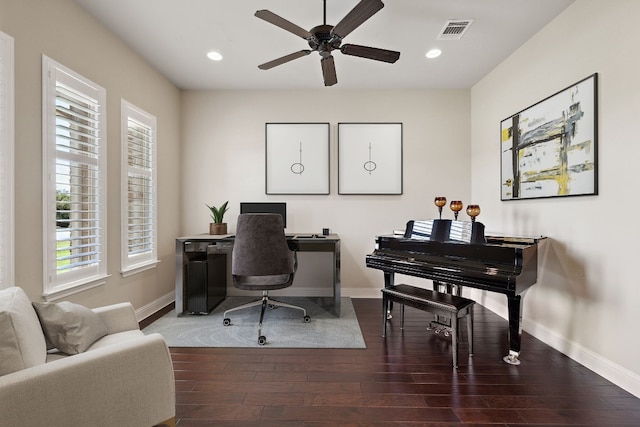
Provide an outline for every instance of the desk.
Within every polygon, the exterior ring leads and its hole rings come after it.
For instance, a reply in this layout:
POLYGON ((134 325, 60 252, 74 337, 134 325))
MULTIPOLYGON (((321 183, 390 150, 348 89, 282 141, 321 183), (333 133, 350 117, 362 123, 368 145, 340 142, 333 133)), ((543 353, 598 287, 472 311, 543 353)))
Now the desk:
MULTIPOLYGON (((187 265, 189 261, 190 253, 197 253, 215 256, 224 256, 226 260, 225 264, 230 272, 231 256, 234 239, 234 235, 215 235, 201 234, 201 235, 181 237, 176 239, 176 269, 175 292, 175 309, 178 316, 187 314, 187 285, 187 265)), ((331 302, 332 310, 335 316, 340 317, 341 286, 340 277, 340 239, 335 233, 327 236, 311 237, 317 235, 309 233, 287 235, 288 246, 293 250, 301 252, 331 252, 333 256, 333 294, 331 302)), ((225 271, 222 281, 226 290, 228 276, 225 271)), ((218 303, 223 299, 223 295, 218 303)))

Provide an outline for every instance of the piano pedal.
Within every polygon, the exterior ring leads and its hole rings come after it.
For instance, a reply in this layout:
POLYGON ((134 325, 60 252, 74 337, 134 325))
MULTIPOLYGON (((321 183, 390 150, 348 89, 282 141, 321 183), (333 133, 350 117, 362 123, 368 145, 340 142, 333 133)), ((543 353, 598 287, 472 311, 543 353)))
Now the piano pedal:
POLYGON ((451 328, 448 325, 439 323, 434 321, 432 321, 427 325, 427 330, 433 330, 435 334, 440 334, 441 331, 445 337, 449 337, 451 333, 450 332, 451 328))
POLYGON ((445 337, 449 337, 450 335, 450 333, 448 329, 443 327, 441 327, 433 331, 437 334, 440 334, 440 332, 443 332, 443 334, 445 337))

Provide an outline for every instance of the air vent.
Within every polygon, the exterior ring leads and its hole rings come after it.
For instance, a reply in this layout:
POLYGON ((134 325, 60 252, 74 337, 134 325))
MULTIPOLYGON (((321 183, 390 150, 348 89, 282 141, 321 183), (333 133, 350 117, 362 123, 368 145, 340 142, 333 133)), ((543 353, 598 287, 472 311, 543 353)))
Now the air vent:
POLYGON ((457 40, 461 39, 464 34, 473 21, 472 19, 467 19, 465 20, 450 20, 446 22, 443 28, 437 37, 437 40, 457 40))

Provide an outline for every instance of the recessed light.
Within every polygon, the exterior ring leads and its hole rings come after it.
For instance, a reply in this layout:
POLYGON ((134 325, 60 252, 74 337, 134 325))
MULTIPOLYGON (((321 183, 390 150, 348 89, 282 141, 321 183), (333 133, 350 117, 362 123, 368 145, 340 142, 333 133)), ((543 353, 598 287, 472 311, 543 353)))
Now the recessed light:
POLYGON ((441 55, 442 51, 439 49, 435 48, 430 50, 426 53, 426 57, 430 59, 436 58, 441 55))
POLYGON ((213 51, 211 51, 207 53, 207 57, 212 60, 214 61, 218 61, 222 60, 223 57, 222 56, 219 52, 213 51))

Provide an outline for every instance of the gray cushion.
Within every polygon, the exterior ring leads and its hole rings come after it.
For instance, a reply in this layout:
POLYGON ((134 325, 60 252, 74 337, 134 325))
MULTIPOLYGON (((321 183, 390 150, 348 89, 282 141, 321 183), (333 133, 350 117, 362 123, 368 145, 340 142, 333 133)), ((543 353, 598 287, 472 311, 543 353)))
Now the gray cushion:
POLYGON ((108 332, 99 316, 87 307, 69 302, 64 301, 59 303, 33 303, 46 336, 56 348, 65 353, 72 354, 82 353, 97 340, 105 336, 108 332))
POLYGON ((0 376, 16 371, 45 363, 46 359, 46 344, 38 318, 29 299, 22 289, 17 286, 0 291, 0 376))

